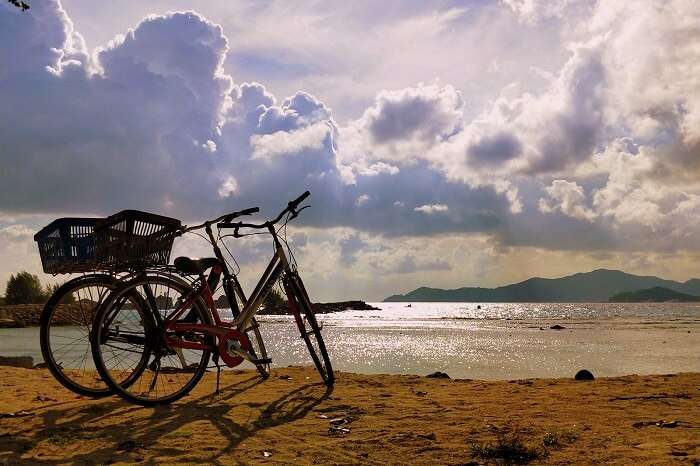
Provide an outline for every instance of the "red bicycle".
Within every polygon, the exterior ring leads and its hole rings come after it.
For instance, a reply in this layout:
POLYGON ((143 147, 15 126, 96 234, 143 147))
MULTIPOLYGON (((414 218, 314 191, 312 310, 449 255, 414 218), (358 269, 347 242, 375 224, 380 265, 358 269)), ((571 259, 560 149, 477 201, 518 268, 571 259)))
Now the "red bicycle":
POLYGON ((212 354, 218 369, 220 360, 229 367, 235 367, 246 360, 254 364, 263 377, 269 376, 270 364, 255 316, 268 293, 280 281, 287 296, 289 307, 316 368, 325 384, 331 386, 335 382, 332 366, 309 298, 285 238, 278 232, 307 207, 298 207, 309 195, 308 191, 287 206, 275 219, 258 224, 233 222, 234 218, 258 212, 258 207, 235 212, 195 226, 181 228, 180 234, 204 228, 216 257, 201 259, 175 258, 173 274, 195 277, 190 284, 164 273, 157 274, 143 273, 111 292, 99 308, 94 318, 91 338, 93 358, 98 372, 109 387, 125 399, 143 405, 170 403, 188 394, 204 375, 212 354), (275 253, 250 297, 246 298, 236 276, 230 272, 219 245, 221 237, 241 237, 240 229, 266 229, 273 241, 275 253), (233 314, 233 320, 228 322, 221 319, 212 295, 223 278, 223 289, 233 314), (233 229, 233 234, 221 236, 221 230, 233 229), (220 231, 217 239, 214 235, 212 225, 220 231))

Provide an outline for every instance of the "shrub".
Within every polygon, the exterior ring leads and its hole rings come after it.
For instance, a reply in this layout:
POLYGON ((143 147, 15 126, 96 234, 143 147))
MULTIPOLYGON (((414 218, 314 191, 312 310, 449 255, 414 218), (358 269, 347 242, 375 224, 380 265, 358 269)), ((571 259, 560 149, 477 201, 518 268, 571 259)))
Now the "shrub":
POLYGON ((7 283, 5 299, 7 304, 32 304, 44 302, 46 296, 39 280, 37 276, 24 271, 11 275, 7 283))
POLYGON ((268 309, 276 307, 282 305, 285 301, 282 295, 279 291, 275 289, 271 289, 265 298, 263 303, 263 307, 268 309))

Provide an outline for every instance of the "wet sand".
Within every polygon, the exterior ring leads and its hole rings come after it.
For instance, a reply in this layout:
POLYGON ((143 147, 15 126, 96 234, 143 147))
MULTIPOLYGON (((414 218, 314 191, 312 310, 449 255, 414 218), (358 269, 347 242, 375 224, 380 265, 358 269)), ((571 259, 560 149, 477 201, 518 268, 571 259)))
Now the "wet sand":
POLYGON ((192 394, 173 405, 154 409, 137 407, 115 398, 93 400, 77 397, 57 384, 47 371, 0 367, 0 464, 158 464, 261 464, 489 464, 518 456, 538 464, 698 464, 700 460, 700 373, 604 378, 582 383, 569 379, 536 379, 512 381, 446 380, 407 375, 362 375, 338 372, 336 388, 327 390, 310 368, 275 369, 270 379, 263 382, 251 371, 227 371, 222 376, 222 393, 213 395, 214 374, 208 374, 192 394))

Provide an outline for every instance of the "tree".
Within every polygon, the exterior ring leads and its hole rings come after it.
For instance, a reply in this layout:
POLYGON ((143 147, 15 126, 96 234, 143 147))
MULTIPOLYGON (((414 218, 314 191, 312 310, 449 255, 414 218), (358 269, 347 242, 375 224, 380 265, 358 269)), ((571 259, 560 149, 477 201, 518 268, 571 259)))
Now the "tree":
POLYGON ((31 7, 26 2, 19 0, 8 0, 8 2, 16 7, 22 9, 20 10, 25 11, 29 9, 31 7))
MULTIPOLYGON (((61 284, 54 284, 52 285, 47 285, 46 288, 45 294, 44 296, 46 300, 50 297, 60 288, 61 284)), ((61 300, 61 304, 75 304, 76 302, 75 296, 71 293, 63 296, 63 299, 61 300)))
POLYGON ((45 300, 45 295, 38 277, 25 271, 11 275, 7 283, 5 296, 6 304, 28 304, 41 303, 45 300))
POLYGON ((267 309, 275 308, 276 307, 282 305, 285 301, 279 291, 273 288, 270 291, 265 298, 263 303, 263 307, 267 309))

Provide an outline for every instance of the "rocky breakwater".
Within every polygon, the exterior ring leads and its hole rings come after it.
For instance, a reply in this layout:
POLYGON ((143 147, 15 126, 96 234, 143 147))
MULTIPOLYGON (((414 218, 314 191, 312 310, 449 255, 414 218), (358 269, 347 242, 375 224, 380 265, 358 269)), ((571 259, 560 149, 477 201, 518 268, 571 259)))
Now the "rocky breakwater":
MULTIPOLYGON (((381 310, 381 309, 370 305, 362 301, 355 301, 336 302, 328 303, 314 303, 313 306, 315 314, 323 314, 346 311, 347 310, 381 310)), ((265 308, 259 313, 265 315, 290 315, 291 311, 286 301, 279 305, 265 308)))
MULTIPOLYGON (((0 328, 17 328, 40 325, 40 319, 44 304, 25 304, 23 305, 6 305, 0 306, 0 328)), ((63 304, 59 306, 52 319, 53 325, 83 325, 84 322, 88 322, 92 315, 94 307, 91 303, 77 304, 63 304)))

